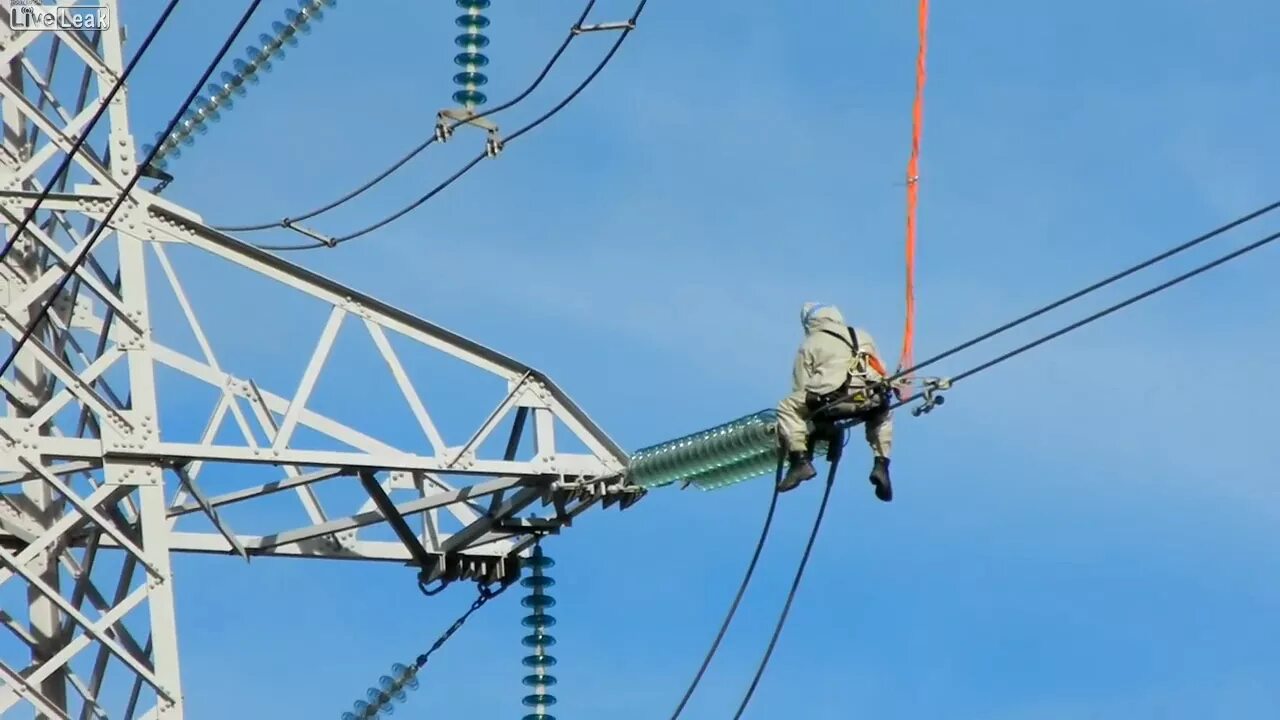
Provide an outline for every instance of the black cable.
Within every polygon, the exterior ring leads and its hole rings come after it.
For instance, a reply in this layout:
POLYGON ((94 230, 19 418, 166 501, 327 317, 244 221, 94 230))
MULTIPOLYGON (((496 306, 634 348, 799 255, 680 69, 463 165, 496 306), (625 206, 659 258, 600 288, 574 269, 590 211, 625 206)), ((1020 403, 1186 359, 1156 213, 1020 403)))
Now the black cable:
MULTIPOLYGON (((831 459, 822 499, 803 553, 784 605, 767 648, 758 666, 752 681, 732 720, 739 720, 750 701, 768 664, 787 619, 793 602, 795 598, 827 509, 840 459, 838 454, 831 459)), ((842 442, 838 447, 844 447, 842 442)))
POLYGON ((121 76, 113 83, 81 134, 77 137, 50 179, 24 217, 10 236, 8 241, 0 252, 0 262, 8 255, 33 219, 39 208, 52 192, 55 186, 68 171, 76 154, 87 140, 98 122, 108 110, 115 96, 124 85, 131 74, 175 9, 180 0, 169 0, 160 17, 144 39, 136 53, 126 66, 121 76))
POLYGON ((768 537, 780 494, 778 488, 781 482, 784 463, 780 458, 777 468, 771 498, 762 529, 741 584, 712 644, 701 665, 671 717, 671 720, 677 720, 696 689, 717 651, 738 608, 752 577, 763 548, 768 537))
MULTIPOLYGON (((1280 208, 1280 201, 1276 201, 1240 217, 1084 288, 1054 301, 994 329, 927 359, 909 368, 899 370, 884 381, 890 384, 917 371, 1003 333, 1057 308, 1091 293, 1139 271, 1145 269, 1280 208)), ((835 405, 851 400, 851 395, 833 400, 818 410, 828 410, 835 405)), ((896 408, 909 401, 921 397, 919 393, 893 406, 896 408)), ((1235 255, 1231 255, 1219 262, 1224 262, 1235 255)), ((1199 272, 1209 268, 1203 267, 1199 272)))
MULTIPOLYGON (((987 370, 1052 340, 1067 334, 1230 261, 1262 247, 1280 238, 1280 232, 1275 232, 1151 288, 1112 305, 1040 338, 971 368, 949 379, 952 385, 987 370)), ((767 665, 783 627, 803 574, 826 509, 836 470, 837 459, 829 470, 827 486, 811 533, 787 599, 771 640, 754 678, 734 718, 738 720, 744 711, 767 665)), ((924 393, 919 393, 891 404, 889 409, 895 409, 921 397, 924 393)), ((841 431, 860 424, 862 419, 857 419, 841 426, 841 431)))
POLYGON ((224 232, 252 232, 283 227, 287 227, 288 223, 306 220, 327 212, 348 202, 374 187, 394 173, 436 141, 436 136, 432 136, 404 155, 381 173, 349 193, 325 205, 295 217, 291 217, 278 221, 256 225, 236 226, 215 226, 214 229, 224 232))
POLYGON ((950 379, 952 384, 993 367, 1043 344, 1076 330, 1104 317, 1192 278, 1227 262, 1264 246, 1280 238, 1280 231, 1262 238, 1152 288, 1106 308, 1087 317, 972 368, 950 379))
MULTIPOLYGON (((252 232, 286 226, 286 223, 307 220, 329 211, 355 198, 375 186, 394 173, 436 141, 438 137, 434 134, 404 155, 384 171, 363 185, 334 201, 304 214, 277 222, 243 226, 214 226, 218 230, 224 232, 252 232)), ((456 122, 447 129, 451 131, 463 124, 474 122, 505 110, 521 102, 539 87, 575 38, 597 0, 588 0, 580 16, 555 52, 532 83, 514 98, 463 121, 456 122)), ((260 245, 260 249, 283 249, 260 245)), ((316 246, 326 246, 323 242, 316 246)))
MULTIPOLYGON (((571 43, 580 33, 581 28, 596 3, 596 0, 589 0, 580 15, 559 47, 533 82, 522 92, 514 98, 504 103, 489 109, 471 118, 468 122, 484 118, 505 110, 524 100, 542 83, 571 43)), ((452 128, 457 128, 462 122, 453 124, 452 128)))
MULTIPOLYGON (((157 143, 142 162, 138 164, 122 191, 102 219, 92 235, 84 242, 83 247, 39 311, 27 326, 11 352, 0 367, 0 376, 7 372, 24 345, 28 342, 41 322, 47 317, 50 309, 78 268, 88 257, 95 243, 108 228, 110 220, 123 204, 142 176, 142 170, 147 167, 158 153, 162 144, 157 143)), ((186 110, 199 94, 203 86, 207 82, 259 5, 263 0, 251 0, 248 8, 189 94, 162 132, 161 137, 167 137, 181 121, 186 110)))
MULTIPOLYGON (((1276 232, 1208 262, 1178 276, 1099 311, 988 361, 984 362, 948 379, 952 385, 1031 350, 1052 340, 1067 334, 1142 300, 1152 296, 1236 258, 1262 247, 1280 238, 1280 232, 1276 232)), ((890 404, 890 409, 896 409, 924 396, 924 392, 919 392, 890 404)), ((917 366, 901 372, 905 374, 915 371, 917 366)))
POLYGON ((441 183, 413 204, 394 215, 381 221, 375 225, 348 236, 334 239, 329 243, 318 241, 301 245, 281 245, 255 244, 260 249, 282 251, 316 249, 322 247, 335 247, 340 244, 354 239, 385 225, 406 214, 435 196, 480 163, 487 155, 481 154, 475 158, 445 181, 441 183))
POLYGON ((610 62, 630 33, 634 30, 648 0, 641 0, 619 36, 609 51, 588 77, 581 83, 563 100, 549 111, 537 119, 523 127, 505 139, 504 143, 509 143, 526 133, 534 129, 559 112, 581 93, 610 62))
MULTIPOLYGON (((261 249, 280 251, 307 250, 323 247, 333 247, 358 238, 382 228, 416 209, 454 183, 488 156, 487 152, 479 155, 452 176, 409 205, 393 214, 359 230, 334 239, 327 243, 318 241, 299 245, 286 246, 274 245, 270 246, 254 245, 261 249)), ((504 145, 509 144, 516 139, 537 127, 559 112, 583 91, 603 70, 611 60, 627 37, 635 28, 636 23, 648 0, 641 0, 632 16, 609 51, 585 80, 578 85, 568 96, 549 111, 530 123, 521 128, 504 140, 504 145)))
POLYGON ((1039 308, 986 333, 917 364, 908 371, 903 371, 894 376, 895 379, 930 365, 1007 331, 1061 306, 1180 253, 1268 213, 1280 208, 1279 200, 1239 218, 1104 279, 1085 288, 1039 308))

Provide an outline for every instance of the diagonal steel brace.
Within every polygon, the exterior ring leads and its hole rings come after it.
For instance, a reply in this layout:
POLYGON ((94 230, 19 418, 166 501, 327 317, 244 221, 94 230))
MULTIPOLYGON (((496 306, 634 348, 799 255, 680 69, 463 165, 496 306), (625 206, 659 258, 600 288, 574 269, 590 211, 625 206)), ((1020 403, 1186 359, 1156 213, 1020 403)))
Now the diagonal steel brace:
POLYGON ((250 556, 229 526, 225 524, 217 510, 198 488, 194 480, 187 471, 185 466, 180 465, 173 468, 184 488, 195 500, 217 530, 246 562, 250 562, 250 556))
POLYGON ((392 501, 377 481, 372 472, 362 469, 359 473, 360 481, 379 512, 386 520, 415 561, 425 573, 434 563, 430 555, 409 526, 402 515, 397 511, 392 501))

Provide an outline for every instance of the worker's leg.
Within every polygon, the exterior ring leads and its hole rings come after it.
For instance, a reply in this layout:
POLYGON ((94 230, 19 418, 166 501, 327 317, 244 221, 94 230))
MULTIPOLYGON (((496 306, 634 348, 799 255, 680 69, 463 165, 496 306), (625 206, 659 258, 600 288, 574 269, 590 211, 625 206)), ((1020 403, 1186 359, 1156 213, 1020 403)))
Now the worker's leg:
POLYGON ((885 406, 870 414, 867 418, 865 424, 865 434, 867 442, 877 458, 889 458, 891 454, 893 429, 892 412, 885 406))
POLYGON ((869 479, 875 487, 876 498, 886 502, 892 501, 893 491, 889 473, 889 461, 892 444, 892 413, 887 404, 868 415, 864 423, 866 439, 875 456, 874 464, 869 479))
POLYGON ((808 410, 803 392, 789 394, 777 406, 777 432, 789 457, 789 468, 778 488, 780 492, 788 491, 816 475, 816 471, 806 453, 807 447, 807 424, 808 410))
POLYGON ((787 452, 804 452, 807 444, 807 425, 808 409, 805 403, 805 394, 801 392, 791 394, 782 399, 777 407, 777 418, 778 434, 787 452))

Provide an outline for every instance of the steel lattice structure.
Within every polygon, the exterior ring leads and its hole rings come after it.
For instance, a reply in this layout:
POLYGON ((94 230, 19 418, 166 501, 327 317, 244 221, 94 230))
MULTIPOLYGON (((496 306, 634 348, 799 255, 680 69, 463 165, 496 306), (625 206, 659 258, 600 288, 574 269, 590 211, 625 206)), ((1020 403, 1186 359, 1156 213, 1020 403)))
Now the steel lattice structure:
MULTIPOLYGON (((7 375, 0 378, 6 411, 0 422, 0 624, 0 715, 27 712, 43 718, 182 718, 183 704, 171 554, 179 552, 389 561, 420 566, 425 581, 511 579, 536 532, 553 532, 593 505, 627 507, 645 492, 625 480, 626 455, 546 376, 504 355, 209 228, 198 215, 139 187, 117 214, 7 375), (312 304, 326 317, 296 377, 265 384, 243 370, 207 328, 210 308, 200 307, 174 255, 200 255, 197 264, 221 262, 312 304), (373 402, 405 406, 417 425, 405 437, 387 438, 344 415, 341 402, 328 412, 310 406, 341 336, 380 358, 381 381, 398 392, 373 402), (490 382, 488 395, 433 372, 425 383, 409 356, 437 356, 490 382), (430 409, 429 397, 474 405, 482 422, 447 426, 430 409), (390 517, 397 533, 381 539, 374 535, 390 517), (199 411, 206 416, 202 427, 182 420, 199 411)), ((0 38, 0 101, 5 133, 0 162, 0 225, 7 240, 124 67, 117 0, 97 0, 111 15, 106 30, 21 32, 5 27, 0 38)), ((133 172, 139 156, 129 125, 127 91, 120 91, 73 165, 0 267, 0 326, 10 340, 18 338, 133 172)), ((358 389, 369 377, 336 378, 358 389)))

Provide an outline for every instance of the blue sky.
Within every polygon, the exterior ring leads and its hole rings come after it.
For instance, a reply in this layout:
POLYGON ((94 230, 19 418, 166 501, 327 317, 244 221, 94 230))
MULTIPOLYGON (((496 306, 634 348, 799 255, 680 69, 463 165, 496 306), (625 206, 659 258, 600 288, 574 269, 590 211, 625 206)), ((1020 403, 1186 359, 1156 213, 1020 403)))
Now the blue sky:
MULTIPOLYGON (((1278 717, 1279 490, 1268 379, 1280 358, 1272 319, 1280 308, 1279 251, 1267 249, 957 386, 945 408, 923 420, 900 414, 893 470, 899 498, 887 507, 871 498, 863 446, 850 453, 791 621, 747 717, 1155 720, 1278 717)), ((716 0, 694 4, 653 1, 615 62, 574 105, 409 217, 363 240, 296 260, 549 372, 625 447, 635 448, 771 406, 787 388, 801 302, 834 301, 895 355, 902 321, 903 172, 908 149, 915 40, 914 3, 793 6, 716 0)), ((1048 4, 993 2, 934 5, 920 213, 917 357, 923 357, 1275 198, 1280 75, 1272 42, 1280 7, 1263 0, 1048 4)), ((426 134, 452 89, 452 3, 345 3, 177 164, 171 196, 215 223, 261 222, 311 208, 363 181, 426 134)), ((651 719, 671 712, 741 577, 769 496, 766 480, 715 493, 658 491, 628 512, 592 512, 546 548, 557 559, 559 718, 651 719)), ((189 717, 337 717, 388 665, 419 653, 472 598, 467 588, 424 600, 404 567, 180 557, 176 564, 189 717)), ((510 596, 487 608, 439 654, 404 712, 445 717, 522 717, 519 606, 510 596)), ((687 718, 729 717, 767 639, 820 494, 816 483, 785 498, 755 586, 687 718)), ((306 359, 251 342, 246 325, 297 344, 312 342, 323 318, 243 290, 211 258, 188 277, 194 293, 223 303, 207 319, 229 365, 289 379, 306 359)), ((241 11, 239 3, 185 3, 140 69, 130 95, 135 133, 145 141, 160 128, 241 11)), ((491 97, 500 102, 527 85, 582 8, 577 0, 494 4, 491 97)), ((361 226, 420 194, 478 151, 479 137, 460 133, 369 195, 311 224, 334 235, 361 226)), ((1220 252, 1215 245, 942 365, 951 374, 1220 252)), ((610 36, 580 39, 540 93, 497 119, 512 129, 559 99, 606 50, 610 36)), ((136 48, 159 3, 129 3, 124 12, 136 48)), ((1275 218, 1222 241, 1223 250, 1277 229, 1275 218)), ((290 4, 271 0, 251 25, 255 37, 290 4)), ((603 0, 594 20, 624 20, 632 4, 603 0)), ((465 398, 448 398, 442 412, 487 413, 465 398)), ((354 381, 339 391, 350 405, 366 395, 354 381)), ((402 432, 366 407, 377 431, 402 432)))

